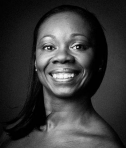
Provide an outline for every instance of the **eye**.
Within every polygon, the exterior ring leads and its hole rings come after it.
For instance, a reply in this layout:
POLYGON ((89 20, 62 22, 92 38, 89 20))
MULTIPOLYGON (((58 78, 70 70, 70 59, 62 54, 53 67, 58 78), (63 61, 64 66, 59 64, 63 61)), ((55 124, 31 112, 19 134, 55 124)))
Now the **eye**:
POLYGON ((44 45, 42 48, 43 50, 52 51, 56 49, 53 45, 44 45))
POLYGON ((87 49, 88 47, 88 46, 81 44, 75 44, 77 45, 73 45, 72 48, 76 50, 80 50, 83 51, 87 49))

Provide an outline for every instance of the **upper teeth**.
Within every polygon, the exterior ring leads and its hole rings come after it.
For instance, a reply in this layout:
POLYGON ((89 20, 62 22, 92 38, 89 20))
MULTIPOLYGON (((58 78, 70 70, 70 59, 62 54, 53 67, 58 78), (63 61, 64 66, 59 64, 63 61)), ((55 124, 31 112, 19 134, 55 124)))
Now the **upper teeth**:
POLYGON ((52 74, 52 75, 54 78, 63 79, 73 78, 74 77, 74 73, 59 73, 55 74, 52 74))

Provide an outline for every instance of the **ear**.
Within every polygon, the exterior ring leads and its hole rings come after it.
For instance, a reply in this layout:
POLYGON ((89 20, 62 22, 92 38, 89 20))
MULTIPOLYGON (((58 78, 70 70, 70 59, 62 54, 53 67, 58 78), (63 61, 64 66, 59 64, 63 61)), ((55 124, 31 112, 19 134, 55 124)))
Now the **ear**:
POLYGON ((35 71, 37 71, 36 60, 35 61, 35 71))
POLYGON ((35 61, 35 69, 36 67, 36 59, 35 61))
POLYGON ((103 59, 102 58, 99 66, 99 71, 103 70, 104 68, 105 60, 103 59))

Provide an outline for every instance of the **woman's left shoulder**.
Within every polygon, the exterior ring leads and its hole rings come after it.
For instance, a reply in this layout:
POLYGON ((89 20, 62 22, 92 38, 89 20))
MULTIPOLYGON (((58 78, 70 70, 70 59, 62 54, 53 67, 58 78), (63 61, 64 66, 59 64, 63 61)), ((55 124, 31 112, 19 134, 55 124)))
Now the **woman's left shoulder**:
POLYGON ((105 144, 105 148, 110 148, 108 147, 113 148, 124 148, 124 146, 118 135, 112 127, 103 119, 101 118, 103 117, 98 116, 97 120, 94 122, 94 125, 96 125, 94 129, 95 133, 96 131, 99 136, 99 142, 100 140, 103 144, 104 146, 105 144))

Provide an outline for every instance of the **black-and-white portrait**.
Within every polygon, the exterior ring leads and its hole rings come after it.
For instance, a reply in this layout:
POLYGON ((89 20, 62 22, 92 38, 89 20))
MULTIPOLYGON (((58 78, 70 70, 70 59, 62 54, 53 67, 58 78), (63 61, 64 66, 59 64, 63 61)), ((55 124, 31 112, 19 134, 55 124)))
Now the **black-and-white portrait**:
POLYGON ((82 0, 74 1, 70 0, 66 1, 41 0, 11 1, 6 1, 1 1, 0 7, 1 11, 0 38, 0 101, 0 148, 77 148, 122 148, 126 146, 126 131, 125 127, 126 123, 126 81, 125 77, 126 73, 126 28, 126 4, 125 0, 118 1, 98 0, 94 1, 82 0))

